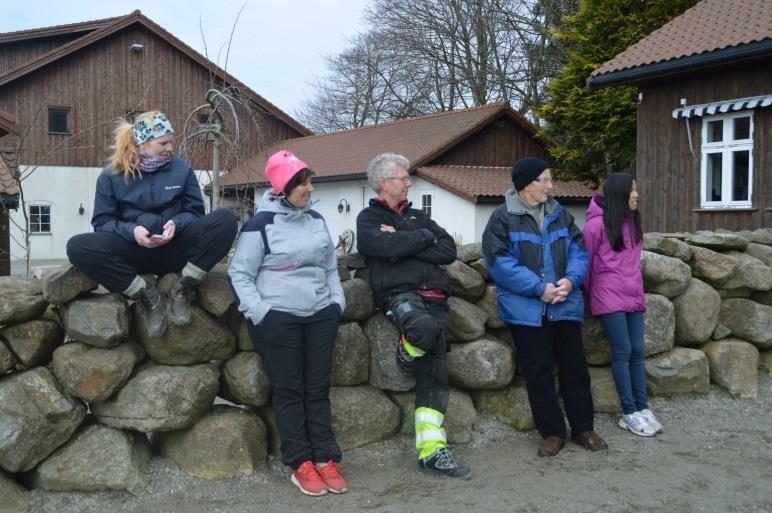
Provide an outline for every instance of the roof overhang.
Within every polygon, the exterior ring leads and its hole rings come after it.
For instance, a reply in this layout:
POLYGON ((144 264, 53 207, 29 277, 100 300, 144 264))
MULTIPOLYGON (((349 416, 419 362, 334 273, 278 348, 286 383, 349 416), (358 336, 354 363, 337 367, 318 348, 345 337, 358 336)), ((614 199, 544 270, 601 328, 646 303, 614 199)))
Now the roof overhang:
POLYGON ((673 75, 693 71, 698 68, 729 64, 741 60, 772 56, 772 39, 767 39, 762 41, 723 49, 701 54, 687 56, 680 58, 607 73, 601 75, 591 76, 587 79, 587 86, 591 88, 597 88, 620 85, 631 85, 655 77, 660 78, 666 75, 673 75))
POLYGON ((772 95, 766 95, 764 96, 759 96, 735 99, 696 105, 686 106, 673 110, 672 116, 676 119, 696 117, 700 117, 706 115, 712 115, 721 114, 763 107, 769 107, 772 103, 772 95))

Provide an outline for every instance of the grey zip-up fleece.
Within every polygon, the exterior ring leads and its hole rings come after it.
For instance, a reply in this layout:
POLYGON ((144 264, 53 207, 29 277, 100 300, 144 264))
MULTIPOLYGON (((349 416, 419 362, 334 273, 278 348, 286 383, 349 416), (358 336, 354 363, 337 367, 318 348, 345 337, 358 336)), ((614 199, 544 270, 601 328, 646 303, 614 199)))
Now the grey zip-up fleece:
POLYGON ((337 257, 327 226, 321 215, 308 207, 301 209, 291 206, 283 196, 275 196, 270 189, 262 197, 256 215, 243 226, 229 269, 229 275, 239 303, 238 309, 255 324, 259 324, 271 308, 304 318, 311 315, 336 302, 343 312, 345 308, 345 299, 337 270, 337 257))

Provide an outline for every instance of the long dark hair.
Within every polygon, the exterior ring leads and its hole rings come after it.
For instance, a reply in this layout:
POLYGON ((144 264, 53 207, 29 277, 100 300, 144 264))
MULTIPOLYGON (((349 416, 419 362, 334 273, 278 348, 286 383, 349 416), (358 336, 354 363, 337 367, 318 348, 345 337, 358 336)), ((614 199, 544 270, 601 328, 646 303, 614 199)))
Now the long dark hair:
POLYGON ((638 210, 631 210, 629 206, 629 198, 632 190, 633 176, 628 173, 619 172, 610 174, 605 181, 603 188, 604 199, 603 204, 603 222, 608 240, 614 251, 621 251, 624 247, 623 229, 625 220, 629 219, 633 227, 633 233, 636 243, 640 242, 643 236, 640 219, 640 214, 638 210))

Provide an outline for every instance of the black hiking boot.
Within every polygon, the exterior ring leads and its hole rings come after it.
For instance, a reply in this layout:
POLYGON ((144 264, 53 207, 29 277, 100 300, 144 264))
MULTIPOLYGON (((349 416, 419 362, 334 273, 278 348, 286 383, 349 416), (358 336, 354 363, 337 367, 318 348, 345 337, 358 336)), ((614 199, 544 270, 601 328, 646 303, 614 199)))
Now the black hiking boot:
POLYGON ((138 292, 134 299, 142 312, 145 322, 148 334, 152 337, 160 337, 166 332, 166 325, 165 302, 164 297, 155 286, 149 285, 138 292))
POLYGON ((191 320, 191 301, 193 293, 192 287, 198 284, 198 280, 186 276, 178 279, 178 280, 169 292, 169 317, 172 323, 178 326, 184 326, 190 324, 191 320))
POLYGON ((458 465, 455 461, 449 449, 445 447, 439 449, 431 456, 427 458, 419 460, 418 465, 418 470, 423 473, 467 480, 471 478, 472 472, 469 468, 458 465))

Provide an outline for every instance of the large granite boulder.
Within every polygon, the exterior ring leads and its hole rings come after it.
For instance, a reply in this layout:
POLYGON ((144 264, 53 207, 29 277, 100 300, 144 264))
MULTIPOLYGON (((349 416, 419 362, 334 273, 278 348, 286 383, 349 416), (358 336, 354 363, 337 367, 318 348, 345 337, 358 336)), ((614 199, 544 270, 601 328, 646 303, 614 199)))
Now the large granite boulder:
POLYGON ((270 382, 260 355, 255 352, 238 352, 235 356, 228 360, 221 368, 222 375, 221 379, 220 396, 236 404, 259 406, 268 404, 270 397, 270 382))
POLYGON ((256 464, 267 459, 268 449, 266 428, 262 420, 257 415, 232 406, 218 405, 188 429, 158 433, 153 436, 153 442, 162 456, 168 457, 175 461, 183 471, 196 477, 213 480, 226 479, 241 475, 252 475, 256 464))
POLYGON ((685 292, 673 300, 673 305, 675 309, 675 339, 677 344, 687 346, 700 344, 710 339, 718 324, 718 316, 721 305, 721 299, 718 293, 706 283, 693 277, 685 292))
POLYGON ((482 248, 482 242, 476 242, 463 245, 457 248, 457 260, 462 262, 467 263, 481 259, 483 257, 482 248))
POLYGON ((710 343, 701 348, 707 356, 709 363, 711 380, 727 389, 733 396, 745 399, 755 398, 758 394, 758 373, 759 353, 758 349, 748 342, 736 339, 727 339, 710 343))
POLYGON ((78 342, 69 343, 59 347, 53 354, 52 371, 68 394, 81 398, 90 403, 100 402, 109 398, 128 381, 135 367, 144 357, 144 350, 135 342, 127 340, 114 348, 99 348, 78 342))
POLYGON ((0 339, 0 375, 1 375, 14 368, 18 361, 16 357, 4 343, 0 339))
POLYGON ((507 325, 499 318, 498 303, 498 296, 496 286, 492 284, 488 284, 485 288, 483 295, 477 300, 476 305, 484 311, 487 317, 486 326, 493 329, 505 327, 507 325))
POLYGON ((676 258, 684 262, 688 262, 692 256, 692 249, 690 245, 678 239, 663 236, 651 233, 649 234, 644 234, 643 245, 643 249, 647 251, 664 255, 676 258))
POLYGON ((342 283, 342 287, 346 301, 346 308, 342 314, 341 321, 356 321, 366 319, 372 315, 375 310, 373 295, 370 285, 365 281, 359 278, 353 278, 342 283))
POLYGON ((591 382, 591 391, 593 402, 594 411, 597 412, 616 414, 622 411, 621 406, 612 373, 610 367, 589 367, 591 382))
POLYGON ((346 267, 350 269, 362 269, 366 268, 366 263, 363 256, 358 253, 351 253, 338 257, 338 264, 346 267))
POLYGON ((734 249, 744 251, 748 244, 748 240, 742 236, 732 233, 722 233, 706 231, 700 231, 684 239, 686 242, 694 246, 699 246, 716 250, 730 250, 734 249))
POLYGON ((46 364, 50 361, 52 353, 62 342, 64 338, 64 333, 57 323, 45 320, 33 320, 5 327, 0 330, 0 339, 4 340, 21 363, 27 368, 46 364))
POLYGON ((194 366, 171 366, 157 365, 144 368, 128 381, 126 385, 107 401, 92 405, 92 410, 100 422, 116 428, 129 429, 145 432, 174 430, 189 427, 209 409, 216 395, 219 385, 219 371, 214 365, 206 364, 194 366))
POLYGON ((87 276, 70 264, 69 263, 50 271, 43 276, 42 285, 42 291, 43 297, 49 304, 61 305, 70 301, 81 294, 98 288, 98 283, 87 276))
POLYGON ((396 362, 396 350, 400 335, 398 330, 382 313, 377 312, 365 322, 364 331, 370 343, 370 355, 369 384, 373 387, 384 390, 397 391, 404 391, 411 390, 415 385, 415 378, 400 371, 396 362))
POLYGON ((368 382, 370 359, 368 339, 361 327, 354 322, 339 325, 334 347, 332 366, 331 385, 336 386, 349 386, 362 384, 368 382))
POLYGON ((763 305, 749 300, 748 299, 726 299, 722 301, 719 316, 720 322, 731 330, 734 335, 749 341, 761 349, 772 348, 772 306, 763 305))
POLYGON ((448 356, 448 373, 450 383, 468 389, 486 389, 503 387, 511 383, 515 370, 515 358, 513 350, 509 345, 491 335, 487 335, 473 342, 452 345, 452 349, 448 356))
MULTIPOLYGON (((464 391, 451 387, 449 391, 448 404, 443 426, 446 432, 447 440, 451 443, 467 443, 471 441, 472 431, 476 430, 478 416, 470 396, 464 391)), ((415 392, 405 392, 403 393, 393 393, 389 395, 397 404, 401 411, 401 425, 400 432, 404 434, 415 434, 415 392)))
POLYGON ((641 271, 643 276, 645 289, 649 292, 659 294, 669 298, 676 297, 685 291, 688 286, 691 275, 691 271, 688 265, 679 259, 655 253, 644 251, 642 254, 641 271))
POLYGON ((236 345, 235 337, 231 331, 211 317, 199 307, 192 306, 191 323, 185 326, 177 326, 168 321, 166 333, 160 337, 152 337, 147 333, 144 317, 139 308, 135 305, 133 309, 134 317, 132 332, 137 341, 145 348, 149 357, 156 363, 168 365, 190 365, 208 362, 214 360, 226 360, 234 354, 236 345))
POLYGON ((772 350, 766 350, 760 352, 760 368, 765 371, 766 371, 768 375, 772 376, 772 350))
POLYGON ((196 294, 198 305, 207 312, 217 319, 223 319, 234 307, 235 303, 235 299, 231 288, 226 266, 222 264, 218 264, 207 273, 196 289, 196 294))
POLYGON ((647 386, 651 395, 668 395, 690 393, 708 393, 710 386, 710 377, 709 364, 705 353, 696 349, 680 347, 676 347, 671 351, 646 360, 647 386))
POLYGON ((252 321, 240 316, 235 319, 231 322, 238 323, 237 328, 233 328, 237 338, 237 351, 254 351, 254 346, 250 337, 247 325, 247 323, 252 321))
POLYGON ((268 453, 274 455, 277 459, 281 459, 281 442, 275 417, 273 408, 270 404, 265 406, 257 407, 255 410, 256 414, 262 419, 267 431, 267 439, 268 453))
POLYGON ((463 299, 470 302, 475 302, 483 294, 486 285, 484 280, 480 273, 465 263, 456 260, 445 267, 448 279, 450 290, 452 295, 463 299))
POLYGON ((458 297, 452 296, 448 300, 449 310, 447 324, 450 339, 456 341, 470 341, 479 339, 485 332, 485 324, 487 320, 487 314, 483 309, 458 297))
POLYGON ((536 429, 529 403, 525 386, 521 379, 517 378, 514 382, 505 388, 491 390, 473 391, 474 403, 479 413, 490 415, 520 431, 526 431, 536 429))
POLYGON ((693 247, 693 259, 690 263, 694 277, 701 278, 717 286, 721 286, 728 281, 733 276, 736 271, 738 264, 737 260, 733 257, 704 248, 698 247, 693 247))
POLYGON ((644 349, 645 356, 648 356, 671 350, 674 346, 676 321, 675 316, 675 309, 673 305, 666 297, 655 294, 646 294, 647 310, 645 316, 644 349))
POLYGON ((490 273, 485 262, 484 258, 480 258, 469 263, 470 267, 477 271, 486 281, 490 281, 491 279, 490 273))
POLYGON ((726 255, 734 258, 737 262, 737 267, 733 276, 722 284, 723 289, 747 288, 752 290, 765 291, 772 288, 772 269, 760 260, 752 256, 742 252, 734 251, 728 251, 726 255))
POLYGON ((588 309, 585 314, 585 319, 582 325, 582 339, 586 358, 589 365, 598 366, 606 365, 610 363, 612 359, 612 354, 611 347, 604 328, 602 322, 596 317, 591 316, 588 309))
POLYGON ((107 490, 123 490, 136 493, 146 487, 145 469, 150 457, 150 448, 147 438, 140 433, 115 429, 98 423, 90 423, 81 429, 64 445, 58 449, 35 469, 33 476, 37 488, 53 491, 72 491, 91 492, 107 490))
POLYGON ((772 289, 767 291, 760 292, 758 291, 753 293, 750 298, 755 302, 768 306, 772 306, 772 289))
POLYGON ((127 300, 121 294, 113 293, 104 295, 91 294, 70 302, 62 306, 61 315, 65 328, 71 338, 97 347, 109 348, 117 345, 128 336, 130 323, 127 300))
POLYGON ((746 253, 762 262, 769 267, 772 268, 772 246, 756 243, 749 243, 746 249, 746 253))
POLYGON ((12 276, 0 276, 0 321, 0 325, 19 323, 39 317, 46 309, 48 304, 43 297, 40 281, 12 276))
POLYGON ((38 367, 25 372, 11 375, 0 380, 0 467, 10 472, 26 471, 31 469, 69 439, 85 417, 86 413, 83 404, 62 393, 53 375, 45 367, 38 367))
POLYGON ((31 495, 29 491, 18 483, 9 475, 0 470, 0 504, 3 504, 3 513, 28 513, 31 501, 31 495))
POLYGON ((386 439, 398 431, 400 426, 400 411, 398 406, 388 398, 384 392, 367 386, 356 387, 331 387, 330 396, 332 416, 332 429, 342 450, 346 450, 386 439))

